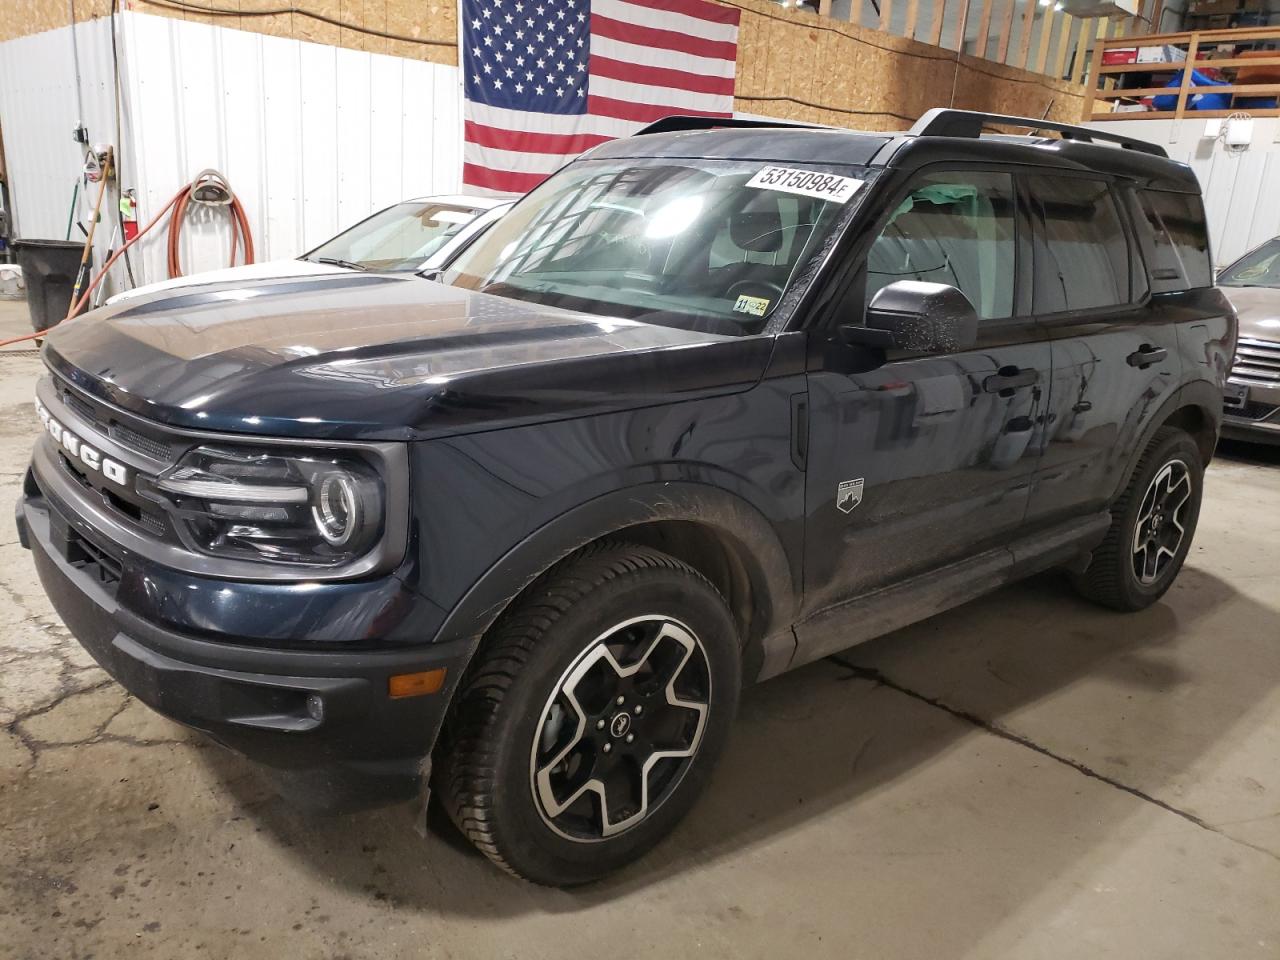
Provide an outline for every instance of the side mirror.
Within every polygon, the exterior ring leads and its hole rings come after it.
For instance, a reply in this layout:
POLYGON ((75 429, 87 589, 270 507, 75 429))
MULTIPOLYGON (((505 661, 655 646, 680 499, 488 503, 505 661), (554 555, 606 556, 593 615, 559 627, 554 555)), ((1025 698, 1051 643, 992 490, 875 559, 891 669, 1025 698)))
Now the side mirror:
POLYGON ((949 353, 971 348, 977 341, 978 319, 977 312, 964 293, 954 286, 928 282, 901 280, 888 285, 875 294, 867 308, 865 326, 847 325, 841 327, 842 338, 847 343, 925 353, 949 353))

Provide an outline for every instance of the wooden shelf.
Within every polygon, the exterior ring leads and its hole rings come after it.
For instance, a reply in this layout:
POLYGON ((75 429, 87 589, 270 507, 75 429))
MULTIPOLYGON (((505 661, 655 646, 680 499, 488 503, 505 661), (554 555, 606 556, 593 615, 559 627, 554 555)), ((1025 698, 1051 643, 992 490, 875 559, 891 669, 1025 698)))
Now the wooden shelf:
MULTIPOLYGON (((1160 119, 1203 119, 1226 118, 1241 111, 1235 110, 1188 110, 1180 114, 1176 111, 1132 111, 1112 112, 1095 114, 1088 119, 1092 121, 1110 121, 1160 119)), ((1280 108, 1251 108, 1247 111, 1252 118, 1269 118, 1280 117, 1280 108)))
POLYGON ((1101 40, 1095 47, 1091 89, 1085 113, 1088 120, 1173 119, 1190 117, 1211 118, 1246 109, 1253 117, 1280 116, 1280 108, 1238 108, 1222 111, 1200 111, 1192 109, 1192 98, 1201 95, 1220 94, 1252 96, 1280 96, 1280 83, 1234 83, 1198 86, 1192 83, 1194 70, 1239 70, 1244 68, 1280 66, 1280 49, 1270 56, 1250 57, 1231 56, 1218 59, 1197 59, 1200 51, 1223 45, 1270 41, 1280 46, 1280 26, 1261 28, 1196 30, 1174 33, 1101 40), (1159 46, 1181 48, 1185 53, 1184 60, 1103 65, 1100 60, 1107 51, 1159 46), (1111 101, 1173 95, 1177 98, 1178 108, 1172 111, 1122 111, 1100 110, 1094 105, 1109 106, 1111 101), (1182 74, 1179 86, 1117 88, 1114 84, 1118 75, 1143 74, 1182 74))

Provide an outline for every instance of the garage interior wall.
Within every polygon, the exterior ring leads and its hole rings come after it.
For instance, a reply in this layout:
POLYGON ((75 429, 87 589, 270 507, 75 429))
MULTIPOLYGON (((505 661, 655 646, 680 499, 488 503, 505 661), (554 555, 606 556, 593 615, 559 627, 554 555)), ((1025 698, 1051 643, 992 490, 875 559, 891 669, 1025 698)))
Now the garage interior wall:
POLYGON ((1280 118, 1254 118, 1252 141, 1247 148, 1231 151, 1220 140, 1204 136, 1207 121, 1188 118, 1181 120, 1132 120, 1099 122, 1085 125, 1105 132, 1135 137, 1162 146, 1172 158, 1189 164, 1199 180, 1203 193, 1215 267, 1224 267, 1259 244, 1280 234, 1280 192, 1273 186, 1280 183, 1280 118))
MULTIPOLYGON (((62 240, 66 235, 73 194, 82 169, 82 147, 71 139, 77 120, 76 79, 73 56, 73 30, 63 27, 0 43, 0 126, 4 133, 6 164, 14 226, 18 237, 62 240)), ((96 142, 113 142, 116 138, 109 20, 99 19, 80 23, 73 29, 81 66, 80 98, 84 123, 96 142)), ((76 218, 87 222, 93 198, 77 205, 76 218)), ((73 231, 74 239, 83 239, 83 234, 73 231)))
POLYGON ((741 11, 735 93, 737 109, 747 113, 871 130, 902 129, 931 107, 951 106, 1076 122, 1083 116, 1085 93, 1084 86, 917 41, 831 19, 786 12, 766 0, 732 0, 741 11))
MULTIPOLYGON (((371 212, 408 195, 457 191, 461 174, 460 78, 456 62, 456 3, 383 0, 364 4, 297 0, 291 5, 370 30, 420 40, 396 40, 329 24, 297 12, 254 17, 251 12, 281 6, 253 0, 183 0, 190 5, 242 10, 235 16, 215 16, 144 0, 129 0, 115 19, 122 75, 123 184, 137 188, 143 223, 199 171, 212 166, 226 175, 247 209, 259 260, 296 256, 371 212)), ((867 129, 902 129, 930 107, 945 105, 1075 121, 1083 112, 1083 87, 931 45, 791 10, 763 0, 733 0, 741 11, 735 103, 740 113, 867 129)), ((65 0, 9 0, 27 12, 0 25, 0 36, 28 33, 0 43, 0 123, 8 150, 18 236, 62 238, 81 154, 69 134, 76 124, 71 27, 30 31, 68 18, 65 0)), ((109 0, 76 0, 85 122, 93 142, 115 142, 109 0)), ((183 266, 187 272, 224 265, 230 248, 225 214, 198 208, 184 229, 183 266)), ((140 243, 139 282, 165 276, 164 242, 140 243)), ((87 221, 90 198, 81 198, 78 218, 87 221)))
MULTIPOLYGON (((871 129, 901 128, 932 106, 958 105, 1025 113, 1075 122, 1083 115, 1083 87, 977 57, 956 54, 953 31, 944 31, 941 48, 877 30, 872 22, 864 26, 781 6, 769 0, 724 0, 741 11, 737 72, 737 109, 743 113, 871 129)), ((442 0, 295 0, 290 5, 297 13, 255 17, 253 10, 282 8, 275 0, 176 0, 188 9, 174 10, 174 0, 126 0, 134 10, 351 48, 456 64, 457 4, 442 0), (367 30, 414 38, 420 43, 382 37, 320 21, 300 11, 309 11, 367 30), (241 16, 215 16, 199 12, 198 7, 242 10, 241 16)), ((980 0, 970 0, 969 35, 977 34, 980 0)), ((994 30, 989 44, 968 43, 971 54, 980 46, 995 54, 994 30)), ((896 18, 905 17, 908 4, 899 1, 894 8, 896 18)), ((963 5, 952 0, 946 8, 954 18, 963 5)), ((1077 33, 1083 23, 1092 31, 1095 20, 1074 21, 1077 33)), ((1045 9, 1037 5, 1032 9, 1039 26, 1045 9)), ((1013 16, 1014 29, 1021 30, 1025 17, 1013 16)), ((930 0, 925 0, 921 21, 928 20, 930 0)), ((48 5, 62 0, 19 0, 48 5)))
MULTIPOLYGON (((457 67, 164 17, 125 12, 117 17, 119 54, 122 69, 123 185, 137 188, 140 220, 145 222, 200 170, 212 167, 224 173, 245 206, 260 260, 294 257, 379 208, 408 196, 457 191, 460 180, 462 134, 457 67)), ((80 146, 70 138, 76 123, 75 79, 69 26, 0 43, 0 121, 5 133, 16 229, 22 237, 63 238, 72 194, 81 164, 80 146)), ((109 18, 98 18, 76 26, 86 124, 92 142, 115 142, 109 18)), ((224 266, 230 251, 225 212, 194 207, 183 232, 183 264, 186 272, 224 266)), ((166 276, 164 243, 144 241, 134 262, 138 282, 166 276)), ((78 203, 77 217, 88 224, 96 184, 78 203)), ((101 263, 113 223, 104 218, 97 262, 101 263)))
MULTIPOLYGON (((456 65, 457 0, 244 0, 118 0, 120 9, 251 31, 291 39, 310 41, 365 51, 456 65), (309 13, 344 24, 345 28, 305 14, 309 13)), ((69 9, 73 5, 77 21, 106 16, 111 12, 112 0, 3 0, 5 16, 0 18, 0 41, 67 25, 69 9)))

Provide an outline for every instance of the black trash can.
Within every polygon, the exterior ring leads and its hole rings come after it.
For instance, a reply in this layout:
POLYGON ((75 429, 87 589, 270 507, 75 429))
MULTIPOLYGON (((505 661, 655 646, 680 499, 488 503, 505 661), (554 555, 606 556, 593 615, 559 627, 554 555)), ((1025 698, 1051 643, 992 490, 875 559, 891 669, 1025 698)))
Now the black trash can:
MULTIPOLYGON (((28 305, 34 331, 43 330, 63 321, 70 305, 72 292, 83 252, 83 242, 33 239, 14 241, 14 246, 27 290, 28 305)), ((88 266, 92 267, 92 250, 88 266)))

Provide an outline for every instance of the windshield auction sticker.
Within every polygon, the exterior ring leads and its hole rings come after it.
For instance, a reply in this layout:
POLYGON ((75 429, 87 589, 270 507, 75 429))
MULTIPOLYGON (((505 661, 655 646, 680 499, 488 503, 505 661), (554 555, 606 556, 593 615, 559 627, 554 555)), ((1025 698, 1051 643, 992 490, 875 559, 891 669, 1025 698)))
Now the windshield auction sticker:
POLYGON ((733 308, 735 312, 746 313, 755 316, 764 316, 767 311, 770 301, 769 299, 742 295, 737 298, 733 308))
POLYGON ((760 170, 747 182, 746 186, 761 189, 767 189, 812 197, 843 205, 863 185, 864 181, 832 174, 775 166, 767 166, 760 170))

